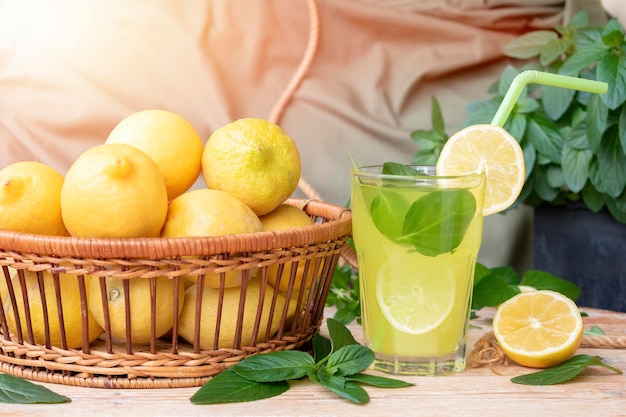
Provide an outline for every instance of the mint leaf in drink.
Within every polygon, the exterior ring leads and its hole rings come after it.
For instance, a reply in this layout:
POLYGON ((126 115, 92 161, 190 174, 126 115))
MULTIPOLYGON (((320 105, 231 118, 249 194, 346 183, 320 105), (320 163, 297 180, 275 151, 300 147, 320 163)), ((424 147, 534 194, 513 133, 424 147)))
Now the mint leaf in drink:
POLYGON ((451 252, 458 247, 463 239, 471 221, 476 212, 476 201, 472 193, 467 190, 440 190, 431 192, 413 203, 406 214, 402 231, 402 236, 397 239, 398 242, 413 246, 417 251, 427 256, 436 256, 440 254, 451 252))
POLYGON ((383 191, 380 191, 378 195, 373 199, 370 208, 370 212, 372 220, 378 231, 387 238, 393 241, 397 241, 403 233, 402 229, 405 221, 405 216, 410 206, 409 203, 401 193, 392 191, 389 187, 383 191))
POLYGON ((313 357, 306 352, 291 350, 284 351, 277 351, 264 354, 251 356, 247 358, 231 368, 236 373, 240 376, 253 381, 260 382, 270 382, 301 378, 307 374, 308 368, 315 365, 313 357))
POLYGON ((374 361, 374 354, 372 350, 364 346, 357 344, 353 344, 351 345, 346 345, 335 351, 329 356, 326 366, 330 373, 342 376, 355 374, 364 370, 374 361))
POLYGON ((0 402, 14 404, 47 404, 71 402, 70 398, 56 393, 43 386, 35 384, 24 379, 7 374, 0 374, 0 402))
POLYGON ((267 383, 258 382, 250 380, 239 375, 230 368, 216 375, 201 387, 189 400, 195 404, 211 404, 241 402, 253 401, 273 397, 286 392, 289 388, 288 382, 282 381, 267 383))
POLYGON ((622 371, 604 363, 599 356, 581 355, 577 355, 559 365, 545 369, 541 371, 512 378, 511 381, 514 383, 526 385, 552 385, 562 383, 572 379, 584 371, 587 367, 594 366, 599 366, 604 367, 618 374, 622 374, 622 371))
POLYGON ((423 174, 411 167, 403 164, 392 162, 387 162, 383 164, 382 174, 388 175, 411 176, 423 175, 423 174))

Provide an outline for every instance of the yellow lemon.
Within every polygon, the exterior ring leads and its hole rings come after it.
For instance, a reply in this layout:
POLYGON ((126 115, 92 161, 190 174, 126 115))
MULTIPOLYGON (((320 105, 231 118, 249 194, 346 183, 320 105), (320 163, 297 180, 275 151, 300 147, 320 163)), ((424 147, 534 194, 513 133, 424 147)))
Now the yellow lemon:
MULTIPOLYGON (((311 226, 313 222, 307 213, 299 208, 289 204, 281 204, 271 212, 260 217, 264 232, 265 231, 287 230, 293 228, 311 226)), ((279 279, 278 274, 278 264, 273 264, 268 266, 268 283, 283 292, 288 291, 291 273, 291 263, 286 263, 279 279)), ((297 294, 301 287, 303 282, 305 282, 305 287, 309 288, 313 279, 314 265, 312 261, 307 271, 307 277, 304 281, 305 267, 305 261, 301 259, 298 263, 293 282, 292 294, 297 294)))
MULTIPOLYGON (((160 235, 166 238, 200 236, 217 236, 258 232, 262 230, 262 225, 257 215, 243 202, 224 191, 208 189, 198 189, 187 192, 173 200, 170 204, 165 222, 160 235)), ((231 287, 241 285, 242 271, 227 271, 225 275, 225 287, 231 287)), ((206 275, 205 285, 216 288, 220 287, 220 273, 211 273, 206 275)), ((196 277, 187 276, 185 279, 195 282, 196 277)))
MULTIPOLYGON (((221 310, 219 310, 220 302, 220 289, 204 287, 201 296, 200 331, 199 342, 201 349, 210 350, 216 348, 236 348, 250 345, 253 337, 255 322, 261 299, 262 305, 261 318, 255 340, 259 342, 265 339, 266 333, 270 338, 276 333, 280 325, 286 300, 284 296, 277 294, 274 312, 270 323, 270 313, 274 293, 268 285, 262 293, 261 282, 257 277, 248 281, 245 294, 245 305, 243 309, 242 327, 238 346, 235 339, 237 328, 241 292, 242 288, 238 287, 225 289, 221 301, 221 310), (215 339, 218 313, 220 314, 219 333, 219 340, 215 339)), ((179 334, 190 343, 194 342, 196 313, 197 285, 193 285, 186 290, 183 310, 179 319, 179 334)), ((296 303, 289 303, 287 317, 291 318, 294 313, 296 303)))
POLYGON ((67 236, 68 232, 65 227, 61 214, 60 195, 64 179, 62 174, 45 164, 32 161, 22 161, 7 166, 0 171, 0 228, 7 230, 29 233, 67 236))
POLYGON ((499 126, 491 125, 473 125, 459 131, 450 137, 442 149, 436 166, 437 174, 442 176, 476 173, 485 173, 485 191, 483 209, 483 217, 504 210, 512 205, 520 194, 525 182, 525 166, 523 152, 517 141, 506 131, 499 126))
POLYGON ((575 303, 570 299, 559 293, 546 290, 537 290, 518 294, 501 304, 496 311, 493 321, 493 329, 495 337, 502 349, 509 357, 521 365, 537 368, 544 368, 557 365, 572 357, 579 347, 583 336, 583 323, 581 315, 575 303))
POLYGON ((273 210, 294 192, 300 179, 301 165, 299 153, 295 143, 279 126, 266 120, 255 118, 244 118, 228 124, 214 131, 205 145, 202 157, 202 173, 209 188, 223 190, 242 200, 258 215, 266 214, 273 210))
MULTIPOLYGON (((34 342, 42 345, 46 343, 46 333, 44 315, 44 309, 47 313, 49 328, 50 345, 64 348, 61 331, 54 278, 50 273, 44 271, 41 275, 44 290, 42 298, 38 276, 35 272, 24 271, 24 280, 33 332, 34 342), (42 304, 44 297, 46 307, 42 304)), ((66 342, 65 348, 82 348, 82 341, 83 307, 81 303, 79 282, 76 276, 65 274, 59 274, 58 281, 58 286, 60 293, 66 342)), ((15 292, 17 312, 20 322, 20 327, 24 340, 28 341, 27 326, 23 294, 18 274, 16 271, 11 279, 12 285, 15 292)), ((14 307, 5 291, 2 296, 7 323, 11 332, 16 333, 17 329, 14 307)), ((85 305, 88 330, 88 342, 92 342, 102 333, 102 329, 85 305)), ((90 285, 90 276, 84 276, 86 288, 90 285)), ((86 304, 89 304, 89 296, 87 296, 86 304)))
POLYGON ((190 122, 180 115, 169 111, 156 109, 136 112, 125 118, 112 130, 105 143, 122 143, 134 146, 143 151, 155 161, 165 180, 169 200, 176 198, 191 187, 200 175, 203 144, 201 137, 190 122))
MULTIPOLYGON (((151 336, 151 297, 151 279, 143 278, 133 278, 128 280, 129 288, 128 296, 124 289, 123 279, 109 277, 105 279, 106 285, 106 293, 111 335, 116 338, 126 340, 127 333, 125 307, 127 295, 130 306, 130 333, 132 343, 141 344, 149 344, 151 336)), ((155 338, 161 337, 173 328, 174 318, 175 280, 165 277, 157 277, 154 287, 156 308, 155 309, 155 338)), ((100 279, 92 278, 89 288, 90 300, 90 309, 96 321, 105 329, 105 324, 100 279)), ((184 287, 181 279, 179 280, 178 297, 178 315, 182 311, 184 299, 184 287)))
POLYGON ((167 193, 164 180, 154 161, 143 152, 129 145, 121 144, 107 144, 91 148, 78 157, 67 172, 61 192, 61 207, 64 223, 72 236, 85 237, 115 237, 126 238, 159 236, 167 213, 167 193))

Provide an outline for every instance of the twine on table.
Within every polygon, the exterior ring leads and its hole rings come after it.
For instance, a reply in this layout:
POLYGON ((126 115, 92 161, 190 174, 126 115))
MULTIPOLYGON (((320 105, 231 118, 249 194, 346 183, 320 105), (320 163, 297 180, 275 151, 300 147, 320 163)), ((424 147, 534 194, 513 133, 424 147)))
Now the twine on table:
MULTIPOLYGON (((469 364, 472 368, 476 368, 489 365, 493 372, 493 365, 509 366, 509 359, 498 343, 493 332, 488 332, 479 339, 475 344, 469 359, 469 364)), ((582 339, 580 347, 585 348, 622 349, 626 349, 626 335, 591 335, 585 334, 582 339)))

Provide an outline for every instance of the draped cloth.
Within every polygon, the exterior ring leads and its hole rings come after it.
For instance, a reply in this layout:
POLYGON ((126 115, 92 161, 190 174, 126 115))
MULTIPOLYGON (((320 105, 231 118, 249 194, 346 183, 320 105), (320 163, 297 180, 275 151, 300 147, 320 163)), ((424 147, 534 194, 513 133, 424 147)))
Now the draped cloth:
MULTIPOLYGON (((40 160, 65 173, 73 160, 85 150, 104 142, 111 129, 123 118, 138 110, 159 108, 177 112, 192 122, 205 142, 215 128, 242 117, 268 118, 310 47, 311 15, 306 0, 0 0, 0 168, 19 160, 40 160)), ((487 87, 496 80, 507 61, 502 52, 505 43, 530 30, 553 27, 566 21, 580 6, 589 9, 592 19, 603 14, 599 0, 315 0, 319 21, 315 53, 299 85, 282 110, 278 122, 296 142, 302 155, 303 176, 324 200, 343 206, 349 199, 350 152, 361 165, 392 161, 409 163, 418 148, 410 139, 410 131, 430 128, 430 105, 433 95, 440 101, 449 135, 458 129, 467 116, 465 108, 471 101, 487 97, 487 87)), ((501 264, 520 259, 519 238, 528 227, 526 212, 487 217, 482 255, 486 263, 501 264)))

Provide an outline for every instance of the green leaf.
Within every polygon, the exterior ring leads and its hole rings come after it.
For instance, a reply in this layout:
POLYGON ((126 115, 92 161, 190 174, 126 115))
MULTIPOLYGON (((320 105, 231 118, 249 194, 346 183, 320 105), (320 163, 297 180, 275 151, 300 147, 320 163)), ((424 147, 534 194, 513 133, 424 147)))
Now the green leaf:
POLYGON ((358 342, 354 338, 350 331, 345 325, 341 323, 336 320, 329 318, 327 321, 327 326, 332 346, 332 351, 336 352, 338 350, 345 346, 352 345, 358 345, 358 342))
POLYGON ((7 374, 0 374, 0 402, 14 404, 50 404, 71 402, 70 398, 56 393, 43 386, 31 382, 24 379, 7 374))
POLYGON ((390 240, 395 241, 401 237, 405 214, 409 208, 409 203, 400 192, 394 192, 387 188, 384 192, 380 192, 372 201, 370 208, 370 214, 373 222, 379 232, 390 240))
POLYGON ((578 286, 570 282, 545 271, 535 270, 530 270, 525 272, 519 285, 529 286, 539 290, 550 290, 558 292, 575 301, 579 297, 581 290, 578 286))
POLYGON ((384 377, 361 373, 358 373, 353 375, 346 377, 346 380, 377 387, 382 388, 400 388, 404 387, 413 386, 414 384, 400 380, 391 378, 384 377))
POLYGON ((618 126, 618 133, 622 147, 623 152, 626 153, 626 106, 623 106, 621 110, 619 115, 618 126))
POLYGON ((445 129, 445 125, 443 115, 441 111, 440 105, 437 99, 433 96, 431 99, 431 124, 434 132, 441 136, 446 136, 445 129))
POLYGON ((535 115, 529 119, 527 127, 527 136, 534 147, 539 154, 545 157, 550 161, 558 164, 560 162, 562 150, 562 141, 560 133, 552 121, 545 117, 539 115, 535 115))
POLYGON ((392 162, 385 162, 383 165, 382 174, 389 175, 407 176, 411 176, 422 175, 416 170, 406 165, 398 163, 392 162))
POLYGON ((587 122, 584 120, 577 124, 563 135, 564 143, 566 145, 570 148, 578 150, 585 150, 590 149, 589 141, 587 135, 587 122))
POLYGON ((427 256, 435 256, 453 251, 461 242, 470 223, 476 212, 476 201, 472 193, 467 190, 443 190, 436 192, 432 192, 417 200, 413 203, 406 214, 402 230, 402 235, 396 238, 395 241, 412 246, 419 252, 427 256))
POLYGON ((326 367, 330 373, 342 376, 351 375, 355 374, 364 370, 374 361, 374 354, 372 350, 364 346, 357 344, 353 344, 351 345, 346 345, 335 351, 329 356, 326 367))
POLYGON ((626 101, 626 62, 623 56, 614 54, 606 54, 598 63, 596 72, 598 80, 608 83, 608 90, 606 94, 600 96, 602 101, 611 109, 615 109, 626 101))
POLYGON ((315 365, 313 357, 306 352, 291 350, 276 351, 247 357, 233 367, 229 368, 242 377, 257 382, 269 382, 282 381, 292 379, 298 379, 306 375, 309 368, 315 365))
POLYGON ((518 285, 509 283, 501 275, 491 274, 479 281, 473 288, 472 309, 479 310, 486 306, 497 306, 520 292, 518 285))
POLYGON ((564 54, 570 45, 570 41, 568 39, 560 38, 550 40, 546 43, 544 48, 541 52, 539 60, 542 65, 548 66, 564 54))
POLYGON ((602 41, 607 45, 611 47, 618 48, 621 46, 624 41, 624 29, 619 22, 615 19, 610 19, 605 25, 603 29, 602 36, 602 41))
POLYGON ((504 54, 510 57, 520 59, 526 59, 538 56, 543 52, 547 43, 558 39, 557 33, 553 31, 543 30, 537 30, 518 37, 507 44, 503 49, 504 54))
POLYGON ((573 149, 567 145, 564 145, 563 149, 562 170, 565 183, 571 191, 576 193, 580 192, 585 185, 589 177, 590 162, 593 156, 592 151, 588 149, 582 150, 573 149))
POLYGON ((544 108, 544 110, 550 119, 557 120, 566 112, 573 100, 576 91, 571 89, 548 86, 542 86, 542 101, 544 108))
POLYGON ((600 211, 604 206, 604 198, 603 194, 598 192, 589 182, 583 189, 581 194, 583 199, 584 204, 588 207, 591 211, 596 212, 600 211))
POLYGON ((601 99, 599 95, 592 95, 589 100, 586 123, 586 131, 589 144, 594 153, 597 153, 601 145, 602 138, 607 125, 608 113, 608 108, 601 99))
POLYGON ((599 43, 590 44, 578 47, 574 53, 566 60, 559 70, 559 73, 565 75, 577 76, 583 70, 593 65, 601 59, 607 54, 609 49, 606 45, 599 43))
POLYGON ((485 277, 491 274, 491 272, 489 268, 483 264, 479 262, 475 263, 474 281, 474 285, 476 284, 485 277))
POLYGON ((612 197, 615 198, 622 194, 626 185, 626 156, 623 151, 617 133, 617 127, 612 127, 604 136, 596 159, 592 161, 590 169, 590 181, 596 187, 599 192, 607 194, 612 197))
POLYGON ((619 197, 612 199, 606 199, 606 205, 608 209, 611 214, 618 222, 626 224, 626 192, 623 192, 619 197))
POLYGON ((325 368, 320 368, 317 374, 317 383, 338 395, 354 403, 361 404, 366 404, 369 400, 369 396, 365 390, 357 384, 346 379, 346 377, 329 374, 325 368))
POLYGON ((289 389, 289 385, 286 381, 282 381, 269 383, 262 383, 249 380, 239 375, 230 368, 216 375, 201 387, 189 400, 195 404, 208 404, 242 402, 258 400, 277 396, 285 392, 289 389))
POLYGON ((323 336, 316 332, 313 337, 312 342, 314 354, 314 360, 316 364, 321 360, 327 357, 332 351, 332 345, 330 339, 323 336))
POLYGON ((618 374, 622 374, 622 371, 603 363, 599 356, 582 355, 578 355, 573 357, 561 364, 541 371, 512 378, 511 381, 514 383, 526 385, 552 385, 562 383, 572 379, 584 371, 587 367, 594 366, 600 366, 609 369, 618 374))
POLYGON ((588 330, 584 331, 584 334, 591 335, 605 335, 605 333, 599 326, 595 325, 588 330))

